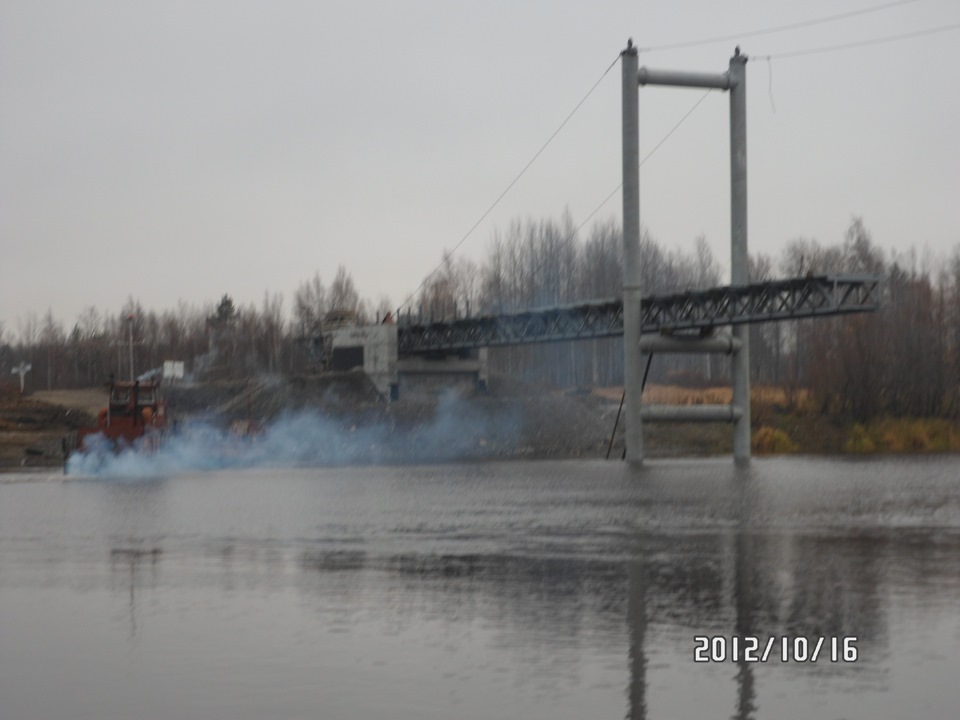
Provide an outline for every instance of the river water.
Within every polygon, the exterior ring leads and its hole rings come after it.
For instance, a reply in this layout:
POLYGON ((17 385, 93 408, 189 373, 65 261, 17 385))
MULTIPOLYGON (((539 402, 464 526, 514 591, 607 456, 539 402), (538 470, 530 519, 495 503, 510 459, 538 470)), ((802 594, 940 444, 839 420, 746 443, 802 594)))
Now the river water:
POLYGON ((727 460, 653 462, 636 472, 617 462, 511 462, 412 467, 221 471, 154 478, 70 479, 39 475, 0 475, 0 719, 229 718, 957 718, 960 705, 960 457, 845 461, 804 458, 756 460, 745 470, 727 460), (773 638, 766 662, 743 657, 753 637, 761 653, 773 638), (816 662, 807 658, 820 637, 825 639, 816 662), (735 638, 741 655, 731 660, 735 638))

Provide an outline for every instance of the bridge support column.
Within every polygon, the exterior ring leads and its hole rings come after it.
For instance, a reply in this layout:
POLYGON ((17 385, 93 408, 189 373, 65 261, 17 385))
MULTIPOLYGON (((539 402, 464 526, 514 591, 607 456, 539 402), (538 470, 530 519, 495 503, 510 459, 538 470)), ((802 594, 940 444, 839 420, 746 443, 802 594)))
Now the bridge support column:
MULTIPOLYGON (((747 58, 738 47, 730 61, 728 72, 721 74, 696 73, 639 68, 636 78, 639 85, 660 85, 728 90, 730 94, 731 209, 731 287, 745 287, 748 283, 746 109, 745 73, 747 58)), ((742 409, 742 414, 734 422, 734 458, 736 462, 748 462, 750 458, 749 365, 749 331, 744 325, 733 328, 733 337, 740 343, 740 351, 733 356, 733 405, 742 409)), ((627 248, 627 209, 628 205, 627 166, 627 79, 624 75, 624 241, 627 248)), ((626 74, 626 51, 623 55, 626 74)), ((627 432, 631 428, 627 415, 627 432)), ((625 323, 629 322, 629 317, 624 313, 625 323)), ((625 343, 628 341, 625 324, 625 343)), ((626 309, 626 286, 624 290, 626 309)))
POLYGON ((643 458, 643 443, 641 409, 642 381, 644 360, 639 346, 642 326, 641 299, 639 182, 638 93, 637 83, 638 54, 631 41, 621 54, 622 76, 623 236, 624 260, 623 279, 624 359, 624 392, 626 461, 635 464, 641 463, 643 458))
MULTIPOLYGON (((731 286, 748 286, 747 147, 746 122, 746 58, 738 49, 730 60, 729 71, 731 182, 731 286)), ((740 342, 740 350, 732 356, 733 404, 743 412, 734 422, 733 452, 735 462, 742 463, 749 462, 751 454, 750 380, 749 373, 749 328, 746 324, 733 327, 733 337, 740 342)))

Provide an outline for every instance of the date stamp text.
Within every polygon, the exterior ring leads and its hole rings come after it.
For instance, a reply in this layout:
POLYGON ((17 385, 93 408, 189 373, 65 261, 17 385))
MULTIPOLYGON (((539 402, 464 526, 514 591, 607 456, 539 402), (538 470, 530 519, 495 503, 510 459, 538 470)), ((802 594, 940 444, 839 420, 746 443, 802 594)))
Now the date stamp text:
POLYGON ((858 660, 857 636, 808 637, 802 636, 731 636, 694 636, 694 662, 732 662, 765 663, 771 661, 785 663, 795 662, 800 663, 825 661, 851 663, 858 660))

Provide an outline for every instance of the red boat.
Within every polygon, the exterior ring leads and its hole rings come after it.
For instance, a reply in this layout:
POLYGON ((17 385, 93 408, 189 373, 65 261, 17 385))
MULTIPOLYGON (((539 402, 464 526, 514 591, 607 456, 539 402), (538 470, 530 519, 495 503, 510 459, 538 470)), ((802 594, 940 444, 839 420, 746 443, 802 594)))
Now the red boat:
POLYGON ((159 380, 111 381, 109 385, 109 398, 107 406, 99 411, 95 426, 78 429, 73 449, 83 452, 87 438, 100 434, 117 448, 131 446, 143 437, 147 448, 154 449, 158 446, 167 425, 166 403, 160 398, 159 380))

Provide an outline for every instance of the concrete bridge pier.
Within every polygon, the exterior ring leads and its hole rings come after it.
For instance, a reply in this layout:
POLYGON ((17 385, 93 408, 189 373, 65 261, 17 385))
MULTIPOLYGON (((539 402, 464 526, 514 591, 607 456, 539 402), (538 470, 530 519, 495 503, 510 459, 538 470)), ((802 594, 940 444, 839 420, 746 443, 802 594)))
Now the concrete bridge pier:
POLYGON ((336 371, 363 370, 382 398, 396 400, 402 396, 409 397, 436 395, 451 389, 469 392, 486 390, 488 378, 487 365, 487 351, 485 347, 432 353, 425 355, 400 357, 398 353, 398 329, 395 324, 351 325, 333 329, 325 333, 323 342, 329 355, 328 361, 329 369, 336 371))

